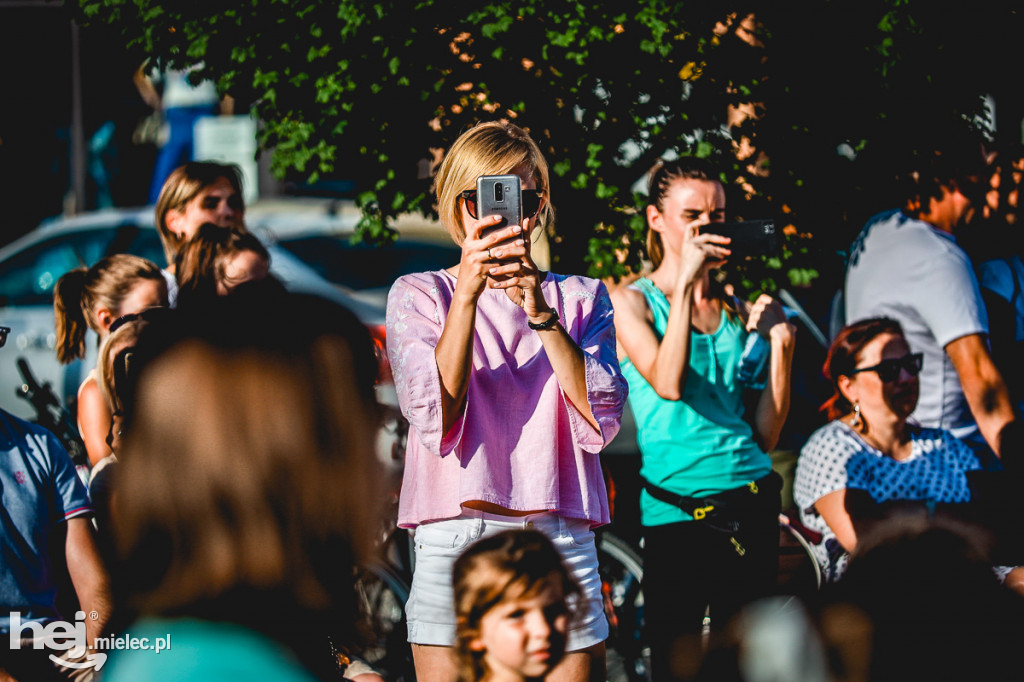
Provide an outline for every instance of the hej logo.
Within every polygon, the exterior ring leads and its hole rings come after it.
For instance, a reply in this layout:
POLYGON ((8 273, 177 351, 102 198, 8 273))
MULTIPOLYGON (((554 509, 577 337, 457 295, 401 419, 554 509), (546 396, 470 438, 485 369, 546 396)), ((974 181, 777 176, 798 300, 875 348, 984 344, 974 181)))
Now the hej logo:
MULTIPOLYGON (((45 625, 32 621, 22 622, 21 613, 15 612, 10 613, 10 649, 21 649, 22 640, 26 632, 31 634, 34 649, 46 648, 61 651, 68 651, 67 659, 50 654, 49 658, 56 664, 66 667, 80 669, 94 667, 98 672, 106 662, 107 654, 102 652, 89 653, 86 657, 88 651, 84 611, 78 611, 75 615, 76 620, 74 624, 63 621, 54 621, 45 625)), ((95 620, 99 617, 93 612, 90 616, 95 620)))

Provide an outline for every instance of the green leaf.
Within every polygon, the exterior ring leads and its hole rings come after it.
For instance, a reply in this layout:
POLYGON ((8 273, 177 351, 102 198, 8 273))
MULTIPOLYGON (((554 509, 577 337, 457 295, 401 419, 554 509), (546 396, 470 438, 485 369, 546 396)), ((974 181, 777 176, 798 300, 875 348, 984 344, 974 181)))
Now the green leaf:
POLYGON ((485 38, 494 40, 500 33, 506 33, 513 22, 513 17, 505 15, 499 18, 495 22, 483 24, 480 28, 482 34, 485 38))
POLYGON ((596 186, 595 195, 600 199, 608 199, 616 196, 618 192, 618 188, 611 185, 607 185, 603 182, 599 181, 596 186))

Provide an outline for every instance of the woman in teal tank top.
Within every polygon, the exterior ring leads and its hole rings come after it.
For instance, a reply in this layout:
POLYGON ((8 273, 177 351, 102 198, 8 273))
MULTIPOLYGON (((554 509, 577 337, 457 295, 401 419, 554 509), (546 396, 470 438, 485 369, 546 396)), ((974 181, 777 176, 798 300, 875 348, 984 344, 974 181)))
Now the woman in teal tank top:
POLYGON ((645 547, 645 619, 651 644, 654 679, 673 680, 668 654, 681 637, 699 636, 705 610, 709 605, 716 630, 745 603, 774 589, 777 567, 779 498, 767 453, 776 444, 789 408, 790 372, 795 334, 779 303, 764 295, 751 305, 728 296, 712 274, 730 255, 728 238, 700 231, 704 225, 725 220, 725 192, 715 173, 699 160, 686 158, 661 164, 652 175, 649 194, 647 248, 655 269, 651 274, 613 292, 620 363, 629 384, 629 401, 637 423, 642 475, 647 485, 641 499, 645 547), (760 334, 770 345, 767 375, 753 414, 745 419, 743 393, 749 386, 738 378, 740 359, 749 334, 760 334))

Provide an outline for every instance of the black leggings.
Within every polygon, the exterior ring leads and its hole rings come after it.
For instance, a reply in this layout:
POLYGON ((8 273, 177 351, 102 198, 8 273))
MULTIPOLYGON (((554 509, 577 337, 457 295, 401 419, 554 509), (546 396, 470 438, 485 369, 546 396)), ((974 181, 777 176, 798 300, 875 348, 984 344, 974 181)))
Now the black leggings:
POLYGON ((744 550, 742 557, 727 533, 712 529, 700 521, 684 522, 644 528, 644 576, 643 583, 646 631, 651 647, 653 679, 657 681, 679 679, 671 660, 674 647, 690 635, 690 642, 699 641, 705 609, 709 606, 713 630, 720 630, 746 603, 775 592, 777 578, 779 535, 777 507, 752 512, 741 519, 741 530, 734 536, 744 550))

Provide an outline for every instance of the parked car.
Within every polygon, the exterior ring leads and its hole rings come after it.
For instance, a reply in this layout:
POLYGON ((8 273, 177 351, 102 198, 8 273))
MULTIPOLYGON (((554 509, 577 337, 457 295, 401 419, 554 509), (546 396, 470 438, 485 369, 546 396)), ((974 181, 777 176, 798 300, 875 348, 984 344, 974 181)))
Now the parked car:
MULTIPOLYGON (((153 209, 108 210, 65 219, 53 219, 0 250, 0 323, 11 328, 6 360, 0 362, 0 407, 26 419, 34 416, 31 406, 15 394, 22 381, 16 367, 16 358, 24 357, 40 382, 49 382, 53 390, 67 405, 76 394, 79 385, 95 362, 97 347, 96 335, 89 331, 86 359, 63 367, 57 362, 55 350, 56 340, 53 306, 53 288, 59 278, 72 268, 91 265, 107 255, 125 252, 145 257, 161 265, 165 264, 165 256, 155 227, 153 209)), ((378 327, 384 324, 384 309, 354 297, 343 288, 328 281, 290 252, 273 244, 259 210, 251 211, 250 228, 266 242, 271 255, 271 270, 290 290, 320 295, 348 307, 369 327, 378 327)), ((315 211, 307 206, 294 211, 299 216, 315 211)))
POLYGON ((280 239, 277 244, 304 262, 325 279, 350 291, 357 299, 381 308, 385 307, 387 294, 392 284, 401 276, 411 273, 442 269, 458 263, 461 253, 460 249, 449 241, 443 242, 416 236, 402 236, 392 245, 378 247, 352 243, 349 237, 315 233, 307 233, 280 239))

